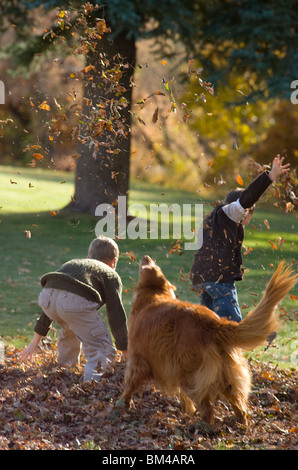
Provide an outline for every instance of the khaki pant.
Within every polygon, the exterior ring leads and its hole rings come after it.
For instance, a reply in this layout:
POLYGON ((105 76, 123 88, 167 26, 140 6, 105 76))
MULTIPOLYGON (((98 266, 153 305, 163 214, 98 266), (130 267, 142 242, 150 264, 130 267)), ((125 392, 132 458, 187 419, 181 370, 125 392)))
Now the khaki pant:
POLYGON ((44 288, 39 295, 38 302, 43 311, 51 320, 56 322, 61 326, 61 330, 58 342, 58 363, 65 365, 73 365, 78 364, 82 345, 86 360, 86 364, 84 370, 84 380, 87 381, 92 379, 99 380, 101 375, 99 371, 107 367, 111 361, 115 358, 116 350, 113 345, 111 337, 104 323, 98 314, 99 304, 88 300, 78 295, 62 290, 48 288, 44 288))

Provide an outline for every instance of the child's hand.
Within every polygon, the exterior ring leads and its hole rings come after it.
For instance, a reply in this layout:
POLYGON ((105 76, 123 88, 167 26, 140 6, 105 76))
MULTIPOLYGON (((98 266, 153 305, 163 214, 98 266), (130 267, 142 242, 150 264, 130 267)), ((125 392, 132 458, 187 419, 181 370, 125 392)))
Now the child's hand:
POLYGON ((290 168, 289 169, 290 164, 282 165, 284 158, 285 157, 280 158, 280 155, 277 155, 274 159, 272 165, 272 167, 268 174, 271 180, 273 181, 279 176, 284 173, 288 172, 290 168))
POLYGON ((36 333, 35 333, 33 338, 31 342, 26 349, 25 349, 19 353, 19 358, 21 362, 26 362, 27 360, 31 360, 34 353, 37 349, 40 341, 41 341, 42 338, 43 337, 36 333))
POLYGON ((31 360, 34 353, 37 348, 31 344, 28 347, 19 353, 19 358, 21 362, 26 362, 27 360, 31 360))

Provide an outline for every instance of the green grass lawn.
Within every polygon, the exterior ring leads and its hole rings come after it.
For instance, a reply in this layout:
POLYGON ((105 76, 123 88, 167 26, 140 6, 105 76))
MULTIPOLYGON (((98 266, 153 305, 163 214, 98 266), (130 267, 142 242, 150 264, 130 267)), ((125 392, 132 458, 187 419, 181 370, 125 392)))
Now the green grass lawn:
MULTIPOLYGON (((36 299, 40 290, 39 279, 43 273, 54 270, 70 258, 86 256, 88 245, 95 235, 96 219, 90 216, 59 216, 59 210, 69 203, 73 190, 73 175, 69 173, 31 168, 0 167, 0 251, 1 259, 0 282, 0 336, 7 342, 21 348, 30 341, 39 309, 36 299), (31 238, 27 238, 30 231, 31 238)), ((292 214, 287 214, 275 208, 271 204, 265 205, 259 204, 251 224, 247 229, 244 244, 248 249, 248 254, 244 256, 246 271, 245 280, 237 284, 240 304, 244 316, 257 303, 272 273, 280 260, 284 259, 296 269, 297 265, 297 218, 292 214), (264 223, 265 218, 269 222, 270 230, 264 223), (276 245, 277 249, 272 248, 270 241, 276 245)), ((177 294, 184 300, 199 302, 187 278, 192 263, 194 251, 184 249, 183 241, 180 250, 173 250, 176 239, 168 240, 152 239, 148 234, 148 239, 142 240, 123 239, 118 241, 121 254, 117 269, 122 279, 124 288, 123 301, 128 314, 131 308, 133 288, 138 277, 138 262, 144 254, 148 254, 155 259, 164 271, 168 279, 177 286, 177 294)), ((284 300, 279 307, 282 318, 282 325, 276 340, 265 354, 262 347, 250 355, 259 360, 265 360, 277 363, 282 367, 296 367, 296 353, 298 346, 296 329, 297 303, 293 296, 298 296, 296 288, 284 300)), ((204 210, 209 211, 208 201, 197 194, 133 181, 130 193, 130 204, 143 203, 149 212, 150 204, 189 204, 204 203, 204 210)), ((211 196, 209 201, 217 197, 211 196)))

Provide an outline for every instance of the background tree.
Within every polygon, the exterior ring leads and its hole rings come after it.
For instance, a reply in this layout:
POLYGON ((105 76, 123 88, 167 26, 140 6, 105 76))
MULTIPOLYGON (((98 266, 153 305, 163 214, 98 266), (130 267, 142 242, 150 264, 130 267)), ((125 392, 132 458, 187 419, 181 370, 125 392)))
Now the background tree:
MULTIPOLYGON (((111 0, 104 6, 104 1, 98 1, 99 9, 93 7, 93 2, 45 0, 17 2, 10 0, 2 3, 6 6, 2 16, 3 28, 13 21, 17 37, 9 49, 17 65, 35 63, 42 53, 49 50, 50 46, 60 47, 64 37, 74 45, 70 24, 77 27, 83 38, 85 25, 79 30, 80 24, 76 19, 76 10, 83 5, 87 14, 89 28, 97 29, 98 18, 104 18, 111 34, 104 36, 86 56, 85 70, 92 66, 97 70, 99 57, 103 50, 109 60, 120 52, 124 59, 116 65, 121 73, 119 85, 123 88, 122 96, 126 99, 119 103, 119 111, 125 125, 125 138, 110 140, 108 145, 97 147, 80 141, 76 173, 76 189, 72 209, 94 213, 95 207, 101 202, 115 202, 119 194, 127 194, 129 183, 131 97, 132 87, 131 77, 135 64, 136 43, 141 38, 156 38, 156 50, 162 51, 164 57, 176 53, 178 43, 184 45, 184 58, 189 57, 198 60, 203 71, 199 76, 199 80, 207 80, 214 84, 216 94, 218 84, 234 77, 242 77, 248 89, 243 102, 258 98, 266 99, 270 96, 285 96, 290 89, 290 84, 297 74, 297 15, 294 8, 294 1, 287 2, 232 0, 216 0, 207 3, 200 0, 183 1, 165 0, 158 2, 154 0, 135 1, 129 0, 111 0), (72 18, 61 16, 59 22, 47 27, 47 33, 33 28, 32 12, 47 10, 52 11, 58 6, 63 11, 71 12, 72 18)), ((87 119, 88 112, 102 100, 100 85, 93 76, 92 80, 86 79, 84 113, 87 119)))
MULTIPOLYGON (((85 25, 80 29, 80 19, 76 17, 76 8, 84 5, 89 28, 97 28, 98 18, 104 18, 108 29, 112 32, 98 40, 94 37, 92 46, 86 55, 86 70, 92 68, 95 72, 93 79, 86 81, 84 107, 83 113, 87 116, 88 112, 102 101, 101 77, 97 74, 102 55, 111 63, 116 55, 122 57, 123 63, 118 65, 118 70, 121 74, 119 85, 127 103, 131 103, 132 86, 131 81, 135 65, 136 41, 140 36, 164 38, 171 37, 189 44, 194 30, 196 5, 192 2, 166 0, 160 3, 152 0, 143 1, 111 0, 107 3, 98 1, 99 8, 93 6, 93 2, 61 1, 35 1, 18 3, 11 1, 5 10, 5 19, 16 23, 16 32, 18 36, 10 48, 10 52, 13 56, 15 67, 25 63, 30 64, 36 56, 48 50, 53 44, 57 44, 57 38, 73 39, 70 26, 75 25, 83 37, 85 25), (52 9, 58 7, 63 11, 68 8, 73 15, 65 20, 62 13, 59 22, 46 29, 48 34, 32 34, 32 24, 30 20, 30 12, 35 8, 52 9)), ((97 204, 104 202, 115 204, 119 195, 126 195, 129 188, 130 130, 131 119, 130 104, 117 109, 126 128, 125 138, 111 140, 100 146, 80 141, 78 152, 80 157, 77 161, 75 188, 75 194, 72 205, 74 211, 94 213, 97 204)), ((109 92, 104 100, 112 100, 109 92)), ((101 134, 99 141, 105 140, 101 134)))
POLYGON ((267 0, 216 0, 206 3, 201 12, 201 21, 195 35, 196 51, 194 55, 208 71, 209 79, 214 82, 227 83, 227 79, 236 74, 242 77, 248 86, 248 93, 244 100, 266 99, 276 97, 290 99, 291 89, 291 82, 298 78, 298 16, 296 0, 283 1, 267 0))

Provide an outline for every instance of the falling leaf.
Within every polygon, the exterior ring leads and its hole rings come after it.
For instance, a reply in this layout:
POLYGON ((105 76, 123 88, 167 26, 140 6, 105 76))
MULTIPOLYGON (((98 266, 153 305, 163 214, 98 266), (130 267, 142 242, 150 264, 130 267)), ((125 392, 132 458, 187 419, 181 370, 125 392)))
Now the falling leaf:
POLYGON ((50 110, 50 106, 48 105, 46 101, 42 101, 44 102, 40 104, 39 107, 41 109, 48 111, 50 110))
POLYGON ((96 71, 96 70, 95 66, 91 65, 89 65, 85 67, 86 68, 82 70, 86 73, 89 73, 92 69, 92 71, 96 71))
POLYGON ((34 152, 33 157, 39 160, 42 160, 43 159, 43 155, 39 153, 35 153, 34 152))
POLYGON ((290 298, 294 301, 298 300, 297 299, 297 297, 295 295, 291 294, 290 293, 290 298))
POLYGON ((285 212, 292 212, 295 206, 291 202, 287 202, 285 206, 285 212))
POLYGON ((236 140, 234 140, 233 144, 233 148, 234 150, 238 150, 238 145, 236 140))
POLYGON ((167 63, 167 61, 165 60, 161 60, 160 63, 165 66, 167 63))
POLYGON ((61 105, 57 102, 56 98, 53 98, 55 104, 58 109, 61 109, 61 105))
POLYGON ((129 257, 131 261, 135 262, 134 261, 136 260, 136 256, 133 251, 128 252, 122 253, 124 255, 129 257))
POLYGON ((106 23, 104 19, 100 19, 96 22, 96 26, 98 31, 100 35, 103 35, 106 30, 107 30, 106 23))
POLYGON ((190 76, 192 72, 191 65, 192 67, 193 59, 189 59, 188 62, 188 75, 190 76))
POLYGON ((155 123, 157 122, 158 118, 159 108, 157 107, 152 117, 152 122, 155 123))
POLYGON ((22 151, 26 152, 32 149, 36 149, 35 150, 42 148, 41 147, 40 145, 27 145, 25 149, 22 151))
POLYGON ((176 102, 173 94, 172 87, 173 80, 169 81, 164 81, 166 80, 162 79, 162 85, 165 90, 166 90, 170 97, 171 105, 170 111, 176 112, 176 102))
POLYGON ((52 216, 56 216, 57 214, 57 212, 55 211, 50 211, 50 215, 52 216))
POLYGON ((236 179, 237 183, 242 186, 243 185, 243 181, 242 177, 238 174, 237 178, 236 179))
POLYGON ((264 224, 268 230, 270 230, 270 226, 268 220, 266 219, 264 219, 264 224))
POLYGON ((7 119, 4 121, 5 120, 0 120, 0 124, 7 124, 9 122, 13 123, 13 120, 11 119, 7 119))
POLYGON ((273 248, 273 249, 277 249, 277 247, 274 242, 273 242, 270 240, 268 240, 271 245, 273 248))

